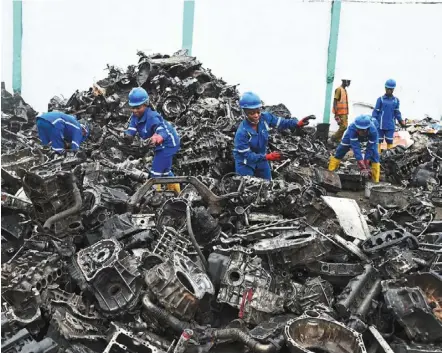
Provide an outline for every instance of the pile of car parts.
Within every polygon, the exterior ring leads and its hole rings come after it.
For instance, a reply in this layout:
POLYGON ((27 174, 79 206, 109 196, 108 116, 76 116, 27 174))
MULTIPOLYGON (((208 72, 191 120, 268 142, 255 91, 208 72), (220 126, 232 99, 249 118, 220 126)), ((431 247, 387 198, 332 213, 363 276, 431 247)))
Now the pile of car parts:
MULTIPOLYGON (((188 352, 409 353, 442 353, 442 223, 435 219, 437 203, 442 199, 439 178, 442 156, 436 140, 429 148, 396 149, 382 153, 384 174, 391 182, 410 181, 401 188, 407 207, 374 205, 372 210, 361 209, 354 200, 335 197, 341 189, 363 190, 365 184, 351 159, 336 174, 325 170, 331 152, 324 143, 316 139, 315 129, 292 133, 271 133, 269 149, 283 151, 285 159, 272 165, 273 181, 235 175, 232 155, 234 134, 242 116, 237 88, 216 77, 195 58, 179 52, 171 56, 139 54, 140 62, 124 71, 109 65, 109 75, 85 91, 78 90, 68 99, 53 97, 47 108, 73 114, 91 126, 91 136, 76 155, 56 158, 49 149, 40 147, 35 128, 35 111, 17 94, 11 95, 2 87, 2 349, 7 352, 132 353, 188 352), (152 106, 176 126, 183 145, 172 166, 177 177, 148 179, 153 151, 136 139, 130 147, 121 141, 131 111, 127 104, 127 93, 135 86, 143 86, 150 94, 152 106), (154 185, 180 183, 182 191, 178 193, 154 185)), ((283 104, 264 108, 279 116, 290 118, 291 114, 283 104)))

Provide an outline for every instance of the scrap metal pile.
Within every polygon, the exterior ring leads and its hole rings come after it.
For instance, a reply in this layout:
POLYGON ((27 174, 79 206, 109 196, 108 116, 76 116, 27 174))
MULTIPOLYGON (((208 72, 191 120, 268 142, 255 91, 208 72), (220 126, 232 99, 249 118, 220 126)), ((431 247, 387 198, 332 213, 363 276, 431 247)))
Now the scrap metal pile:
MULTIPOLYGON (((290 133, 272 134, 271 149, 285 151, 287 159, 273 166, 273 182, 233 174, 232 148, 234 132, 241 118, 237 90, 214 76, 194 58, 178 53, 172 56, 156 55, 148 57, 141 53, 139 63, 125 72, 109 66, 109 76, 85 92, 76 91, 67 101, 54 96, 48 108, 73 113, 92 126, 91 137, 76 156, 54 158, 50 151, 40 146, 35 129, 35 111, 18 95, 11 96, 2 88, 2 272, 1 330, 3 352, 135 353, 186 352, 236 352, 423 353, 442 352, 442 222, 434 221, 438 187, 438 149, 428 150, 430 166, 420 166, 408 178, 429 181, 421 173, 431 173, 435 181, 409 190, 406 207, 376 208, 362 212, 355 201, 332 196, 343 187, 337 175, 324 170, 330 153, 311 131, 304 135, 290 133), (126 96, 132 87, 140 85, 148 89, 153 107, 177 126, 183 145, 174 165, 175 178, 149 179, 146 170, 153 154, 137 141, 130 147, 120 142, 130 114, 126 96), (152 187, 156 184, 178 183, 183 187, 181 193, 152 187)), ((390 155, 392 170, 410 172, 399 166, 414 156, 398 159, 390 155)), ((283 105, 265 108, 280 116, 292 116, 283 105)))

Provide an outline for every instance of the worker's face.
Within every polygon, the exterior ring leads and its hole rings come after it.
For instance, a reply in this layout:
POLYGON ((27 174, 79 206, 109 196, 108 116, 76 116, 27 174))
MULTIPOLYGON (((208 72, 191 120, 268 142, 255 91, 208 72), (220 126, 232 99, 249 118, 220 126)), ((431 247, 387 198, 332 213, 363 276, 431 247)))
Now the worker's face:
POLYGON ((132 112, 136 117, 141 118, 143 115, 147 107, 145 104, 141 104, 143 105, 132 107, 131 108, 132 112))
POLYGON ((251 124, 256 125, 259 123, 260 116, 261 114, 261 109, 259 108, 255 109, 244 109, 244 111, 248 120, 251 124))
POLYGON ((357 130, 358 134, 358 135, 363 136, 367 136, 368 134, 368 129, 359 129, 357 130))
POLYGON ((350 80, 344 80, 342 81, 343 87, 349 87, 351 82, 350 80))
POLYGON ((386 92, 387 97, 388 96, 392 96, 394 91, 394 89, 389 88, 385 88, 386 92))

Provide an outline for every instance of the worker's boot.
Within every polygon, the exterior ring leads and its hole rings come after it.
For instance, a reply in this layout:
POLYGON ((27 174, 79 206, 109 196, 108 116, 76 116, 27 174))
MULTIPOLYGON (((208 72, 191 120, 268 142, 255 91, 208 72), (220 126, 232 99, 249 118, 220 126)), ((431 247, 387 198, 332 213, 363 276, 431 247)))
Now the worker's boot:
POLYGON ((392 149, 393 148, 393 144, 387 144, 387 149, 392 149))
POLYGON ((333 171, 337 169, 339 167, 340 163, 341 160, 336 158, 333 156, 331 156, 330 159, 329 163, 328 168, 329 171, 333 171))
POLYGON ((376 163, 372 162, 371 166, 372 172, 372 180, 374 183, 378 183, 380 179, 380 163, 376 163))
POLYGON ((178 194, 179 194, 181 190, 180 188, 180 184, 178 183, 174 183, 176 184, 167 184, 166 188, 170 191, 174 191, 178 194))

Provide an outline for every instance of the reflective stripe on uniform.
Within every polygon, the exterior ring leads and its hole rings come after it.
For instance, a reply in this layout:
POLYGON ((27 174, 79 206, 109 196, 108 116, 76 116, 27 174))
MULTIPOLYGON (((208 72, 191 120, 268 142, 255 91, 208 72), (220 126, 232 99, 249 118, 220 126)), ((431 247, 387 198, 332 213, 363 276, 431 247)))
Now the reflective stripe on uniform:
POLYGON ((79 127, 72 123, 65 121, 66 124, 71 126, 79 130, 80 130, 80 127, 79 127))
POLYGON ((62 121, 64 122, 64 119, 60 118, 55 119, 52 123, 54 126, 57 122, 62 121))
POLYGON ((151 171, 151 174, 158 176, 168 176, 170 172, 162 173, 157 172, 153 171, 151 171))
POLYGON ((276 126, 278 128, 280 124, 282 119, 280 118, 282 117, 278 117, 277 123, 276 126))

